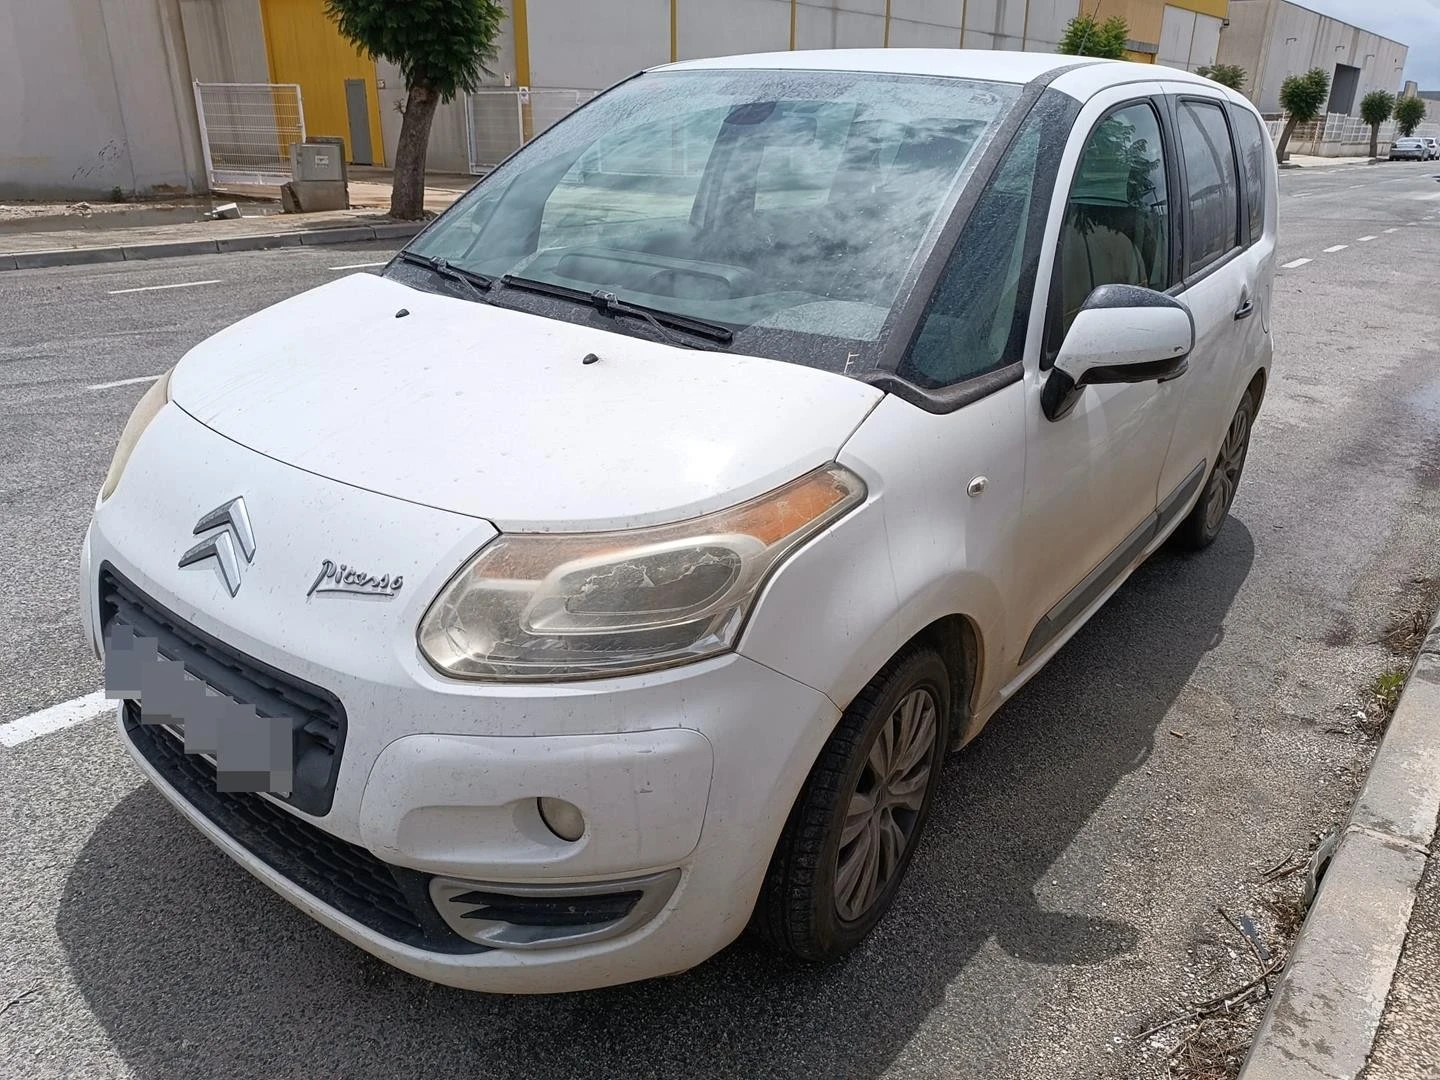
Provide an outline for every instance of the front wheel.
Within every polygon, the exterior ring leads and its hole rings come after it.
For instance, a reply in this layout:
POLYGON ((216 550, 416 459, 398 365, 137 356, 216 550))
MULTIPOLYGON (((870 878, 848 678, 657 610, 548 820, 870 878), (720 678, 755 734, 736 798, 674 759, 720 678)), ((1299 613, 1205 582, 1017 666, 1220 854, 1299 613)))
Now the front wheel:
POLYGON ((1187 548, 1198 551, 1210 546, 1218 536, 1232 506, 1240 481, 1247 455, 1250 435, 1257 407, 1254 391, 1250 389, 1246 394, 1232 419, 1201 497, 1175 534, 1178 541, 1187 548))
POLYGON ((947 743, 951 702, 949 670, 935 650, 918 646, 893 659, 854 700, 824 748, 792 810, 771 861, 755 913, 754 927, 778 949, 811 962, 836 958, 856 946, 888 910, 912 856, 929 811, 947 743))

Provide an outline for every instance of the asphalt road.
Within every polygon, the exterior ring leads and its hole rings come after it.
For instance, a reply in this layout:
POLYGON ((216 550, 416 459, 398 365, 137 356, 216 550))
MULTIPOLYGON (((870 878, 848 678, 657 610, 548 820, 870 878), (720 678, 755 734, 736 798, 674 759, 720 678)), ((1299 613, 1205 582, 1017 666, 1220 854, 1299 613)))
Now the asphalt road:
MULTIPOLYGON (((1164 1044, 1132 1038, 1184 999, 1219 990, 1250 961, 1215 909, 1250 913, 1267 928, 1260 873, 1342 816, 1370 747, 1350 716, 1372 678, 1393 662, 1375 641, 1440 561, 1440 167, 1400 164, 1283 173, 1281 261, 1312 260, 1279 272, 1275 302, 1276 368, 1234 514, 1214 548, 1197 558, 1160 552, 947 769, 932 825, 896 909, 857 955, 824 970, 788 967, 744 941, 701 968, 670 980, 563 998, 507 999, 441 989, 390 970, 307 920, 209 847, 135 774, 107 721, 92 721, 0 750, 0 1068, 5 1077, 547 1077, 675 1076, 1072 1078, 1164 1076, 1164 1044)), ((121 425, 145 386, 104 384, 158 374, 192 344, 236 318, 386 253, 370 245, 0 274, 0 725, 97 689, 100 673, 79 637, 73 570, 80 537, 121 425)))

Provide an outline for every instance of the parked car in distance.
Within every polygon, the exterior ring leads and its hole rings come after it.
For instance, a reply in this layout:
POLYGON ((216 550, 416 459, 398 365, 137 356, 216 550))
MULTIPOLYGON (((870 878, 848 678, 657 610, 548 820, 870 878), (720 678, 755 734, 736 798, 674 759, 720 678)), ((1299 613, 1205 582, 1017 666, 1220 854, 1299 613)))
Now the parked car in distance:
POLYGON ((1402 137, 1392 141, 1389 152, 1389 160, 1414 160, 1423 161, 1428 160, 1430 152, 1428 147, 1423 139, 1418 137, 1402 137))
POLYGON ((407 972, 459 987, 508 993, 579 990, 678 972, 706 960, 752 925, 782 953, 817 962, 854 948, 891 907, 931 810, 945 753, 964 746, 1166 540, 1201 550, 1223 533, 1271 370, 1271 297, 1276 258, 1276 162, 1261 117, 1243 95, 1177 69, 1030 53, 889 49, 795 52, 686 61, 643 73, 602 94, 514 154, 408 244, 380 274, 349 275, 242 320, 192 350, 145 394, 123 432, 82 548, 83 614, 129 754, 179 812, 245 869, 339 935, 407 972))
POLYGON ((1427 149, 1427 160, 1440 160, 1440 139, 1433 137, 1422 137, 1427 149))

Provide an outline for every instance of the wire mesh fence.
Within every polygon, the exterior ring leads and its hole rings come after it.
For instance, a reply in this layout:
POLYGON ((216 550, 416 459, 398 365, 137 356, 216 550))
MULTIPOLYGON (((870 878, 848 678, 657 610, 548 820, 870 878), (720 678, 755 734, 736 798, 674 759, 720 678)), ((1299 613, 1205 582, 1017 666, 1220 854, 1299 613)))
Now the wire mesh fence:
POLYGON ((475 91, 468 95, 466 112, 470 172, 478 175, 488 172, 521 146, 534 138, 596 95, 597 91, 571 88, 498 88, 475 91))
POLYGON ((290 147, 305 140, 304 110, 300 86, 293 84, 194 83, 194 88, 204 153, 211 186, 230 184, 277 185, 291 180, 290 147))
MULTIPOLYGON (((1290 153, 1311 152, 1328 156, 1349 156, 1340 151, 1347 147, 1354 148, 1356 153, 1367 152, 1371 134, 1370 126, 1357 116, 1334 113, 1317 120, 1296 125, 1289 146, 1290 153), (1324 153, 1327 146, 1331 153, 1324 153)), ((1273 142, 1278 144, 1287 122, 1284 116, 1266 116, 1266 126, 1273 142)), ((1378 148, 1382 153, 1396 135, 1396 125, 1392 120, 1379 126, 1378 148)))

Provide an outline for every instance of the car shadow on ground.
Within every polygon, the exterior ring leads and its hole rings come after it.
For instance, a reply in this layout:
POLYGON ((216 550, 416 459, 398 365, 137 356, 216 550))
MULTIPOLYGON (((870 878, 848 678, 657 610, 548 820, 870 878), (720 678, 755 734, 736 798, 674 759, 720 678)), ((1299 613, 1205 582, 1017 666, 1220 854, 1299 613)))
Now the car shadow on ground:
MULTIPOLYGON (((433 1076, 502 1077, 879 1075, 891 1064, 955 979, 988 943, 1009 955, 1039 965, 1087 965, 1122 957, 1140 940, 1136 927, 1092 913, 1045 911, 1035 893, 1115 785, 1147 758, 1168 709, 1223 631, 1223 622, 1255 559, 1251 533, 1232 518, 1211 550, 1193 558, 1162 552, 1152 559, 965 752, 950 760, 928 833, 895 909, 859 951, 829 968, 796 967, 771 957, 747 938, 703 966, 677 977, 578 995, 520 999, 471 994, 425 983, 394 971, 328 933, 267 891, 202 839, 148 784, 124 799, 95 830, 69 877, 56 922, 76 983, 113 1045, 136 1075, 146 1078, 433 1076)), ((998 1051, 1013 1037, 1002 1018, 1025 1006, 1009 988, 992 986, 968 1013, 977 1029, 963 1038, 998 1051)))

